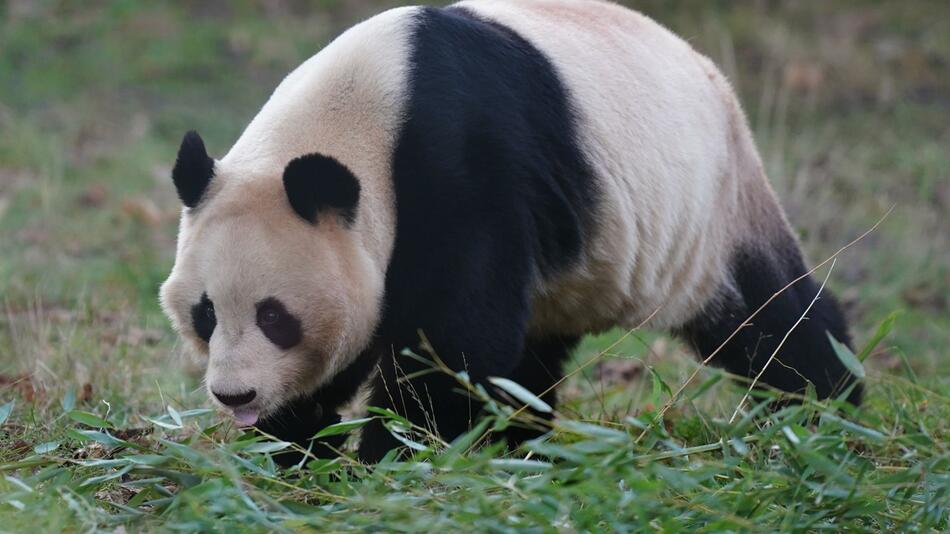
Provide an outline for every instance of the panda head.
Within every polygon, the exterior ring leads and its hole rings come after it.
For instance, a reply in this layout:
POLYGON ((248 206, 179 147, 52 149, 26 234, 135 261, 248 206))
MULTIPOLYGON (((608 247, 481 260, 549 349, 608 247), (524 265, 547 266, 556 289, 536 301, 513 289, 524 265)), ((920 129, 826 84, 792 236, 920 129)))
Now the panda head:
POLYGON ((184 207, 180 223, 175 266, 160 291, 161 304, 176 330, 207 360, 206 383, 211 399, 232 414, 242 424, 249 425, 276 412, 284 403, 311 393, 339 371, 368 345, 378 319, 384 274, 374 265, 358 231, 360 184, 356 177, 335 158, 319 154, 305 154, 266 168, 214 160, 208 156, 200 136, 190 131, 183 141, 171 176, 184 207))

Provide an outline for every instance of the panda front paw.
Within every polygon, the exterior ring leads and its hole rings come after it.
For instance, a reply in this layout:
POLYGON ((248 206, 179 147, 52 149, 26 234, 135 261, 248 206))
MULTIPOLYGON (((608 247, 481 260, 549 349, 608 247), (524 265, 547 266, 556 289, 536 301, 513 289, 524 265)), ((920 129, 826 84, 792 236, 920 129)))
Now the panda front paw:
MULTIPOLYGON (((290 442, 309 452, 308 457, 325 458, 335 458, 346 440, 346 435, 329 436, 318 440, 312 439, 320 430, 341 421, 340 414, 333 412, 324 412, 320 403, 300 401, 283 408, 278 412, 257 425, 258 431, 284 441, 290 442)), ((297 447, 287 449, 273 455, 274 460, 282 467, 290 467, 298 464, 304 459, 304 455, 297 447)))

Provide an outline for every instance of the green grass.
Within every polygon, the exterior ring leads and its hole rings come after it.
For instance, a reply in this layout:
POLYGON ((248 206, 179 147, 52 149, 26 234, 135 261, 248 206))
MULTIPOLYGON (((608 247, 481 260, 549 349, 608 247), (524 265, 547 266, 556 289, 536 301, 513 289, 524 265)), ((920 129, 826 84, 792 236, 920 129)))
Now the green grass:
POLYGON ((611 332, 584 340, 561 392, 560 416, 548 438, 512 454, 479 440, 487 428, 526 422, 503 405, 473 433, 450 446, 393 418, 387 424, 420 449, 413 461, 362 466, 345 456, 287 471, 275 470, 270 454, 282 447, 242 433, 207 408, 199 365, 184 356, 157 305, 156 290, 172 265, 178 205, 168 176, 177 143, 185 129, 198 128, 214 154, 223 154, 284 74, 349 24, 392 3, 323 1, 312 5, 238 2, 211 7, 118 1, 87 5, 13 1, 0 7, 0 531, 129 529, 252 530, 347 529, 533 531, 947 531, 950 527, 950 293, 950 9, 940 2, 739 3, 650 1, 637 5, 711 56, 737 85, 772 180, 812 260, 821 261, 893 211, 873 233, 837 258, 829 283, 844 303, 860 347, 885 334, 865 359, 867 401, 860 409, 806 398, 803 405, 768 414, 755 402, 734 413, 746 389, 716 369, 703 368, 674 340, 653 331, 611 332))

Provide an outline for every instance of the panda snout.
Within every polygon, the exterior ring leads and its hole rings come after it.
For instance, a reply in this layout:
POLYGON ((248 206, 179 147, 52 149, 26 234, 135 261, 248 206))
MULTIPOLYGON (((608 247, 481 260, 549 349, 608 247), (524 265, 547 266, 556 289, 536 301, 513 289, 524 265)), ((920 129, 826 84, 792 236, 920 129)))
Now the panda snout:
POLYGON ((230 407, 237 407, 251 402, 256 396, 256 391, 252 389, 242 393, 222 393, 211 390, 214 397, 223 404, 230 407))

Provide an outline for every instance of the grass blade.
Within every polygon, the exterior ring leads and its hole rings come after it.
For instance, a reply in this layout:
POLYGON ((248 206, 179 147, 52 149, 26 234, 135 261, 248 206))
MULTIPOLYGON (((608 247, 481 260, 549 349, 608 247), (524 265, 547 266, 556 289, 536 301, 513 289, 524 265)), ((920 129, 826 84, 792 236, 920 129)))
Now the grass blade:
POLYGON ((843 365, 854 375, 858 378, 864 378, 866 374, 863 364, 847 346, 837 340, 829 332, 825 332, 828 338, 836 355, 843 365))
POLYGON ((884 319, 878 327, 875 333, 865 345, 857 356, 858 361, 863 362, 868 358, 871 353, 877 346, 891 331, 897 318, 902 313, 898 310, 891 313, 884 319))

